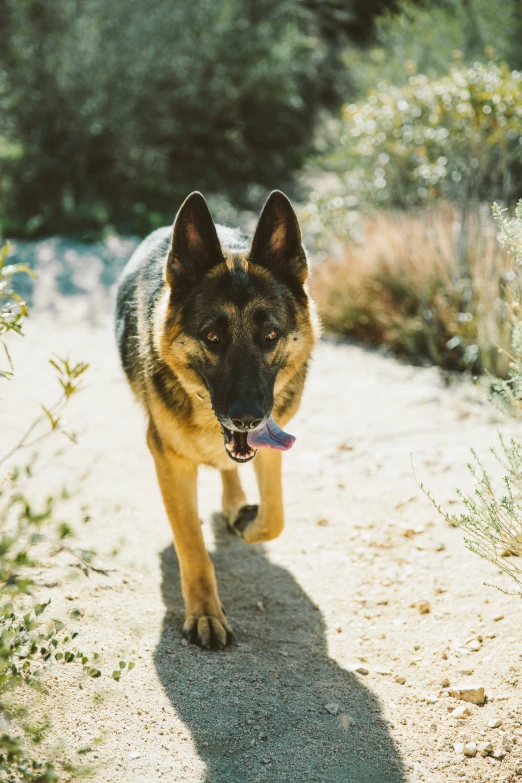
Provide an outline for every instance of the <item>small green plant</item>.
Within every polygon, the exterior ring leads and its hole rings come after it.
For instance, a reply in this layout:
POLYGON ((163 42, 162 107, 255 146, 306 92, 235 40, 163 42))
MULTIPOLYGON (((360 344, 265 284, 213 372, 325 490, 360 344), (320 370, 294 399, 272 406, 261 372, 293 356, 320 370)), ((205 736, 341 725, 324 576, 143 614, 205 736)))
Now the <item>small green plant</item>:
POLYGON ((26 302, 14 291, 11 284, 15 275, 22 274, 35 275, 26 265, 18 264, 6 265, 10 250, 10 245, 8 241, 0 250, 0 341, 8 363, 8 369, 0 369, 0 378, 11 378, 14 370, 10 354, 4 336, 9 332, 14 332, 21 335, 23 319, 28 315, 26 302))
MULTIPOLYGON (((522 413, 522 323, 520 309, 520 293, 519 300, 512 302, 512 318, 513 326, 510 352, 505 351, 509 361, 508 377, 504 379, 495 379, 492 384, 492 399, 496 406, 508 414, 519 418, 522 413)), ((511 255, 516 264, 512 274, 518 284, 519 292, 522 288, 522 280, 520 272, 522 265, 522 200, 518 201, 513 218, 508 216, 506 208, 501 208, 496 202, 493 206, 493 214, 500 230, 499 240, 511 255)))
MULTIPOLYGON (((513 439, 508 443, 500 435, 500 450, 491 449, 492 454, 503 470, 502 489, 500 493, 478 455, 472 450, 472 461, 468 467, 476 487, 472 495, 457 491, 464 505, 464 511, 456 516, 445 513, 422 484, 420 486, 448 522, 463 529, 465 533, 465 545, 471 551, 490 562, 516 583, 514 594, 522 596, 522 446, 513 439)), ((522 323, 519 319, 519 300, 515 300, 512 304, 514 326, 512 338, 512 354, 508 379, 494 379, 492 397, 494 402, 508 414, 519 416, 522 408, 522 323)), ((500 241, 507 249, 517 265, 513 271, 513 277, 519 281, 519 269, 522 262, 522 199, 517 206, 514 217, 510 218, 505 210, 494 204, 493 213, 500 230, 500 241)))
POLYGON ((522 447, 513 439, 507 444, 501 435, 499 451, 492 448, 491 453, 504 469, 501 494, 496 490, 490 476, 475 451, 472 450, 472 461, 467 465, 476 486, 472 495, 456 490, 464 505, 464 511, 459 514, 445 513, 421 483, 420 487, 449 524, 461 528, 465 534, 464 542, 468 549, 493 564, 516 583, 515 595, 522 595, 522 568, 519 558, 522 558, 522 447))
MULTIPOLYGON (((30 484, 36 459, 35 454, 22 468, 12 467, 9 472, 0 477, 0 710, 4 725, 0 738, 0 772, 9 776, 9 780, 26 780, 35 783, 55 783, 59 778, 52 760, 41 760, 29 748, 37 748, 49 726, 48 721, 38 725, 17 703, 15 692, 20 687, 44 690, 40 675, 42 668, 51 657, 66 664, 79 663, 90 676, 100 676, 99 670, 91 666, 88 657, 73 644, 78 632, 69 632, 62 621, 48 617, 49 601, 35 604, 31 611, 21 610, 34 585, 32 573, 39 560, 37 553, 44 542, 56 551, 65 546, 63 540, 72 534, 69 524, 55 520, 55 511, 60 500, 65 500, 67 495, 49 495, 39 507, 30 497, 30 484)), ((0 465, 9 461, 21 450, 38 444, 56 431, 61 431, 74 441, 74 435, 63 427, 62 414, 71 397, 79 391, 81 379, 88 367, 84 362, 73 364, 66 360, 56 358, 50 361, 58 375, 60 393, 55 403, 48 407, 42 406, 42 414, 35 419, 19 440, 0 457, 0 465)), ((4 337, 9 333, 23 335, 23 323, 28 314, 26 304, 12 288, 13 276, 20 274, 33 274, 25 265, 7 265, 9 244, 0 249, 0 337, 9 368, 0 372, 0 378, 10 380, 13 376, 13 363, 4 337)))

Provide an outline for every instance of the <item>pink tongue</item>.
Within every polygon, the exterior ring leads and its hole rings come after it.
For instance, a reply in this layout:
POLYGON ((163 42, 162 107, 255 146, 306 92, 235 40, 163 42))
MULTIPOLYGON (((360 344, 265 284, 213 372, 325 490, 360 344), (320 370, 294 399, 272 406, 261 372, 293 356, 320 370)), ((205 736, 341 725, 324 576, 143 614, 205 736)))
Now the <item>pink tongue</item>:
POLYGON ((247 436, 248 445, 252 448, 266 447, 278 450, 285 451, 291 448, 295 442, 296 438, 290 434, 286 433, 277 425, 271 415, 268 420, 257 430, 249 432, 247 436))

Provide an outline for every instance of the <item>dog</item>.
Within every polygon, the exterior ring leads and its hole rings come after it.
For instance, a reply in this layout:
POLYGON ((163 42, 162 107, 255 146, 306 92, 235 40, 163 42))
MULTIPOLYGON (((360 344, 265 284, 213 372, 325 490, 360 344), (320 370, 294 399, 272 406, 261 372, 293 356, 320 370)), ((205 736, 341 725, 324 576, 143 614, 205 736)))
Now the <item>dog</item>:
POLYGON ((124 270, 117 290, 116 331, 121 361, 132 390, 145 409, 148 422, 147 443, 153 457, 165 508, 172 528, 179 564, 186 611, 183 632, 188 641, 206 648, 221 649, 233 643, 233 633, 219 599, 214 567, 205 547, 197 508, 197 473, 200 463, 221 470, 223 515, 231 529, 248 543, 264 542, 278 537, 284 526, 281 469, 281 455, 295 440, 281 429, 298 411, 311 352, 320 332, 315 307, 307 288, 308 265, 297 217, 286 195, 274 190, 263 208, 252 241, 238 230, 215 225, 204 197, 197 191, 187 197, 171 226, 154 231, 135 251, 124 270), (247 504, 236 464, 253 460, 261 497, 259 507, 247 504))

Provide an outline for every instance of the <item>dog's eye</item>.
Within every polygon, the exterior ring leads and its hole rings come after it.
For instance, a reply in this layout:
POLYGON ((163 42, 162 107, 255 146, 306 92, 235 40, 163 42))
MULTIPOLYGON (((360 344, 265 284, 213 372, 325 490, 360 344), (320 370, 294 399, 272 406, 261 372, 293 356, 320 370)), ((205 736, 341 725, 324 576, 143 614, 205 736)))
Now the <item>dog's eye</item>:
POLYGON ((214 331, 212 330, 207 333, 205 337, 206 341, 212 344, 216 344, 219 343, 219 335, 214 331))
POLYGON ((278 332, 275 329, 271 328, 267 328, 265 332, 265 340, 269 342, 272 342, 276 340, 279 336, 278 332))

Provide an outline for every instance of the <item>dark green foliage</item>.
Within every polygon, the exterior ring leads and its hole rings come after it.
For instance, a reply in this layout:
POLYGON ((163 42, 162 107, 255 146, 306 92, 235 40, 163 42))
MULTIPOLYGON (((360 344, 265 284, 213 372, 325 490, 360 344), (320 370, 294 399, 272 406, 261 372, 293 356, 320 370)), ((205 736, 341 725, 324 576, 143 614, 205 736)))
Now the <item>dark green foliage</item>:
POLYGON ((259 200, 261 188, 284 185, 309 152, 319 110, 338 103, 343 84, 336 42, 326 32, 322 4, 303 4, 287 0, 228 0, 224 3, 159 0, 147 8, 138 0, 110 3, 94 0, 4 0, 0 6, 1 46, 0 51, 0 206, 4 225, 27 233, 109 223, 145 230, 171 218, 182 197, 195 188, 227 194, 240 205, 259 200))

